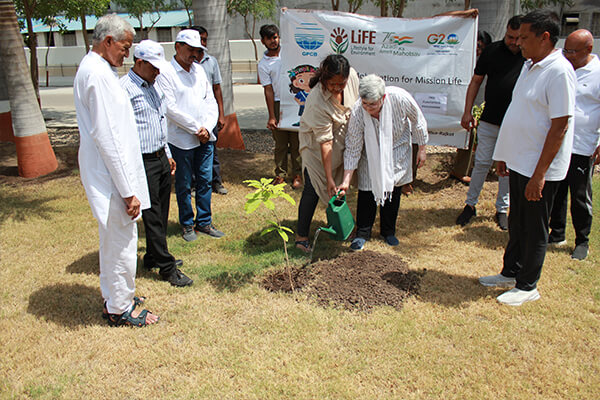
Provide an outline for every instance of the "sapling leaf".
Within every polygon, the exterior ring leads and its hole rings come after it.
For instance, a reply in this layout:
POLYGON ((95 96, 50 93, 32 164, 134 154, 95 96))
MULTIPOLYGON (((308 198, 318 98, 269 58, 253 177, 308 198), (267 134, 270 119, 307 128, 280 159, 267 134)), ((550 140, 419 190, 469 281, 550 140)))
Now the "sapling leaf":
POLYGON ((249 214, 253 212, 260 206, 261 202, 260 200, 249 200, 245 203, 244 207, 245 211, 249 214))
POLYGON ((291 233, 293 233, 293 230, 285 226, 279 226, 280 229, 287 231, 291 233))
POLYGON ((260 236, 263 236, 270 232, 272 232, 272 231, 277 229, 277 227, 268 227, 270 228, 266 228, 261 232, 260 236))
POLYGON ((294 199, 286 193, 284 192, 283 192, 279 195, 293 205, 297 204, 296 203, 294 199))
POLYGON ((265 206, 266 207, 270 210, 275 210, 275 204, 269 199, 263 202, 265 206))
POLYGON ((288 235, 283 231, 281 230, 279 230, 277 231, 284 241, 287 242, 289 239, 288 235))

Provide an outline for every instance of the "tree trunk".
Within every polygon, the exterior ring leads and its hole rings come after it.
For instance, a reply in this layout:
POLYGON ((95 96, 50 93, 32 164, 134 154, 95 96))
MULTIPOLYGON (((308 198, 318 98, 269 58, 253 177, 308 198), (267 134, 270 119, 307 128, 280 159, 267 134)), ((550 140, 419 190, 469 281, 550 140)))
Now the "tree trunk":
POLYGON ((380 0, 380 16, 383 17, 387 17, 388 15, 388 7, 387 0, 380 0))
POLYGON ((0 59, 0 142, 13 142, 14 144, 15 139, 13 134, 8 91, 4 77, 3 66, 3 61, 4 60, 0 59))
POLYGON ((193 0, 192 4, 192 8, 194 12, 194 24, 203 26, 207 29, 209 37, 209 53, 217 59, 221 71, 222 79, 221 87, 223 96, 223 104, 226 123, 224 129, 219 132, 218 146, 239 149, 245 149, 235 111, 233 106, 232 73, 231 60, 229 42, 227 31, 229 21, 227 11, 227 0, 193 0))
POLYGON ((394 10, 394 14, 393 16, 398 18, 402 18, 406 3, 406 0, 399 0, 395 9, 394 10))
POLYGON ((0 78, 4 80, 7 89, 12 119, 12 126, 15 138, 19 175, 28 178, 36 177, 50 173, 57 168, 57 161, 49 141, 44 120, 37 100, 32 82, 27 71, 27 63, 23 49, 24 45, 18 24, 13 2, 0 0, 0 59, 2 64, 0 70, 0 78))
POLYGON ((84 47, 85 45, 84 53, 87 54, 90 48, 89 38, 87 33, 86 20, 86 14, 84 10, 82 10, 80 16, 81 23, 82 27, 82 32, 84 40, 84 47))
POLYGON ((39 101, 39 74, 38 70, 37 47, 37 37, 33 29, 33 19, 34 5, 27 1, 24 1, 24 7, 27 29, 28 33, 27 46, 30 50, 30 74, 33 85, 37 100, 39 101))

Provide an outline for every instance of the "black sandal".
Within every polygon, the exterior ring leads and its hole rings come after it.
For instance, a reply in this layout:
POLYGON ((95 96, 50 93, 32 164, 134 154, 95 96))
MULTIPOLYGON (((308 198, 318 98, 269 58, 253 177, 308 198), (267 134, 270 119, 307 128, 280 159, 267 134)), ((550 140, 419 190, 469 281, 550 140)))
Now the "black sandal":
POLYGON ((108 324, 113 327, 123 326, 127 326, 144 327, 148 325, 147 320, 146 320, 149 313, 152 313, 148 310, 142 310, 138 316, 134 317, 131 315, 135 307, 132 307, 130 310, 122 314, 108 314, 107 318, 108 320, 108 324))
POLYGON ((299 241, 295 241, 295 247, 305 252, 306 253, 310 253, 311 251, 310 244, 308 240, 297 240, 299 241))
MULTIPOLYGON (((137 307, 145 302, 146 298, 147 297, 142 296, 138 297, 134 296, 133 300, 134 304, 132 309, 130 310, 132 311, 137 307)), ((107 308, 106 302, 104 302, 103 309, 102 318, 104 319, 108 319, 108 315, 109 315, 107 308)))

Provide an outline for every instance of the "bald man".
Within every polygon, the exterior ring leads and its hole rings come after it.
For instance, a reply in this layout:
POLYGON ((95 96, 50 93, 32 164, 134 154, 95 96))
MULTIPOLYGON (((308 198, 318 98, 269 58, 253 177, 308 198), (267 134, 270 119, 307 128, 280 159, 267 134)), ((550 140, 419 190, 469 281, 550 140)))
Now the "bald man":
POLYGON ((577 260, 582 260, 587 257, 589 250, 589 238, 592 222, 592 178, 594 162, 597 158, 600 135, 600 62, 597 56, 591 53, 593 48, 593 37, 591 33, 583 28, 572 33, 567 37, 563 50, 564 57, 573 65, 577 78, 574 132, 574 138, 570 164, 566 178, 561 182, 554 202, 549 225, 551 229, 549 244, 561 246, 566 245, 565 234, 567 215, 567 192, 571 191, 571 214, 576 237, 574 250, 571 257, 577 260))

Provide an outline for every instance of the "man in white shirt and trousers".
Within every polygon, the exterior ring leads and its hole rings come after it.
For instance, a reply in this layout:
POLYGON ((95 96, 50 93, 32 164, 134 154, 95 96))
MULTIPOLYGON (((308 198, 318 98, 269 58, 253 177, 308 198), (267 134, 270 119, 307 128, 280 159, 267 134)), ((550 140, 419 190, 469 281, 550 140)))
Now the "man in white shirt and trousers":
POLYGON ((214 96, 212 87, 203 68, 197 62, 200 58, 200 50, 207 50, 201 43, 199 31, 187 28, 178 33, 175 44, 176 53, 168 66, 162 70, 156 81, 164 93, 167 107, 168 131, 168 143, 177 167, 175 174, 175 188, 179 213, 179 221, 183 230, 182 235, 185 241, 193 241, 197 239, 197 232, 217 239, 225 235, 213 226, 211 207, 213 154, 216 138, 213 132, 218 120, 218 106, 214 96), (192 177, 195 176, 195 214, 191 203, 192 177))
POLYGON ((563 51, 564 56, 573 65, 577 78, 577 84, 575 110, 573 148, 567 177, 561 182, 552 210, 550 221, 550 231, 549 244, 560 245, 566 244, 565 235, 567 216, 567 192, 571 191, 571 213, 573 225, 575 232, 575 246, 571 258, 578 260, 583 260, 587 257, 589 250, 589 236, 592 224, 592 176, 600 138, 600 62, 597 55, 591 54, 593 47, 593 37, 591 33, 583 28, 572 33, 567 37, 563 51))
POLYGON ((129 23, 115 14, 110 14, 99 19, 94 30, 92 50, 83 58, 74 81, 74 98, 80 135, 79 160, 81 179, 94 216, 99 223, 99 240, 100 286, 105 303, 103 315, 112 326, 126 325, 143 326, 156 323, 159 317, 146 310, 140 311, 137 307, 143 302, 143 298, 134 297, 137 260, 137 220, 141 215, 141 210, 149 208, 149 196, 133 110, 126 92, 120 86, 116 67, 122 66, 124 57, 128 56, 135 32, 129 23))
POLYGON ((504 255, 502 272, 497 275, 482 277, 478 280, 485 286, 514 288, 498 296, 497 300, 503 304, 519 306, 526 302, 538 300, 540 296, 536 286, 540 276, 547 248, 549 218, 555 196, 561 181, 567 175, 573 140, 573 118, 575 103, 575 74, 571 65, 555 47, 560 29, 558 16, 553 12, 545 10, 535 10, 522 18, 518 41, 522 54, 526 59, 514 89, 511 103, 502 122, 493 157, 497 162, 498 175, 509 175, 510 209, 508 220, 509 240, 504 255))

